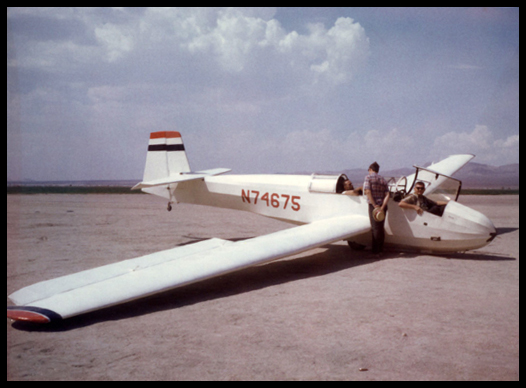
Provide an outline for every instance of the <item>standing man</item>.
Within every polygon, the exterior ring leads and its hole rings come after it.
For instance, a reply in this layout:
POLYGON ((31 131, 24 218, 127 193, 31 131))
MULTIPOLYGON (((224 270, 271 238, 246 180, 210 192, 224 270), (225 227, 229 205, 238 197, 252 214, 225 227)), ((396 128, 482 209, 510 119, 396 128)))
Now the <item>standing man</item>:
POLYGON ((369 207, 369 215, 371 223, 372 233, 372 247, 373 253, 378 254, 382 253, 385 237, 385 232, 384 227, 385 221, 385 217, 380 220, 382 221, 377 221, 373 213, 376 209, 380 209, 385 215, 387 212, 387 206, 389 198, 389 192, 386 180, 378 174, 380 169, 380 167, 376 161, 368 168, 369 175, 366 176, 363 189, 368 201, 369 207))

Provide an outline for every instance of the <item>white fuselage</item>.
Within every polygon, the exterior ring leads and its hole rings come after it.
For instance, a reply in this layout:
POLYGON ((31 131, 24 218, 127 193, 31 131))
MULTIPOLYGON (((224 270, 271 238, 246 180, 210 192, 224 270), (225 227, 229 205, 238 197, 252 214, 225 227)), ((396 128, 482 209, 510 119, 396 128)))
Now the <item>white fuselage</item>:
MULTIPOLYGON (((334 217, 352 214, 368 216, 368 206, 366 198, 362 196, 350 196, 329 192, 313 191, 313 177, 298 175, 224 175, 183 182, 169 186, 170 198, 178 202, 218 207, 252 212, 268 217, 299 225, 334 217)), ((389 203, 385 226, 386 236, 386 245, 402 249, 413 249, 436 252, 454 252, 475 249, 485 246, 495 237, 496 230, 491 221, 483 214, 453 201, 448 204, 442 217, 425 212, 422 216, 415 211, 402 209, 391 199, 389 203)), ((352 241, 362 245, 370 245, 370 232, 352 239, 352 241)), ((149 192, 166 197, 166 187, 161 192, 158 188, 149 192)))

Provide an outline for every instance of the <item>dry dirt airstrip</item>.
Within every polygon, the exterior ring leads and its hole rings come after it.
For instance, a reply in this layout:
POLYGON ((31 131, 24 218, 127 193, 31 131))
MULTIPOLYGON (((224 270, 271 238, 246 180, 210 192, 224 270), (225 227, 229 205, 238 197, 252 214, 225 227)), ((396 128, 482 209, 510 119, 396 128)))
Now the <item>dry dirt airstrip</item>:
MULTIPOLYGON (((7 321, 7 380, 409 380, 519 380, 519 196, 463 196, 461 202, 487 214, 498 228, 499 236, 489 246, 474 252, 442 256, 392 252, 379 259, 366 252, 352 252, 344 242, 327 246, 294 257, 183 288, 146 300, 74 318, 53 326, 29 326, 7 321)), ((25 286, 44 280, 209 238, 240 239, 268 233, 289 227, 285 224, 250 214, 210 208, 179 205, 169 214, 163 201, 146 195, 7 195, 7 295, 25 286)))

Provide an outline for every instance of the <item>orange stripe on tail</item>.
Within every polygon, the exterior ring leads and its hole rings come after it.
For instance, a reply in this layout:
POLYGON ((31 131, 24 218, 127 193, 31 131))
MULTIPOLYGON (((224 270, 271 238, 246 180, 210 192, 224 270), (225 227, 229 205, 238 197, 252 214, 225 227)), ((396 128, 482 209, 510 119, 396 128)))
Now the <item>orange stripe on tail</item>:
POLYGON ((179 132, 171 131, 160 131, 162 132, 157 132, 151 133, 150 138, 151 139, 171 138, 181 138, 181 134, 179 132))

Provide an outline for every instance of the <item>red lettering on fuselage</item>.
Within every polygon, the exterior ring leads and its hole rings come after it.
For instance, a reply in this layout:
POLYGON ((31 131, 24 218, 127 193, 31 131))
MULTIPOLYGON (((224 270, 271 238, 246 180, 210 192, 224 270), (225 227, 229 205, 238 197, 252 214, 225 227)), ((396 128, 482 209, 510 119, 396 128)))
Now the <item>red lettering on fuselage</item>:
POLYGON ((249 192, 245 192, 244 188, 243 190, 242 188, 242 198, 243 202, 248 202, 249 204, 251 203, 250 198, 250 190, 247 191, 249 192))
POLYGON ((259 201, 259 203, 263 203, 268 207, 272 207, 277 209, 281 208, 285 210, 289 208, 295 211, 299 211, 301 208, 300 202, 301 198, 300 196, 293 196, 286 194, 271 193, 267 192, 260 195, 262 193, 260 191, 252 190, 246 190, 242 189, 241 197, 243 202, 245 203, 257 205, 259 201), (253 204, 252 202, 251 198, 253 199, 253 204))

